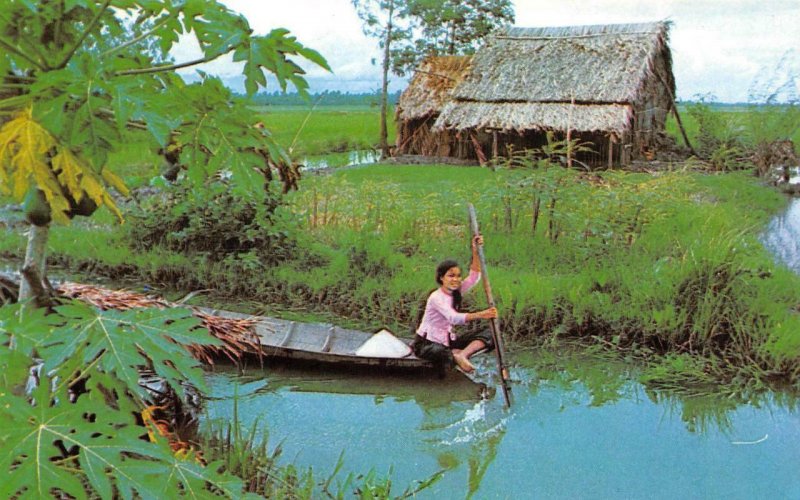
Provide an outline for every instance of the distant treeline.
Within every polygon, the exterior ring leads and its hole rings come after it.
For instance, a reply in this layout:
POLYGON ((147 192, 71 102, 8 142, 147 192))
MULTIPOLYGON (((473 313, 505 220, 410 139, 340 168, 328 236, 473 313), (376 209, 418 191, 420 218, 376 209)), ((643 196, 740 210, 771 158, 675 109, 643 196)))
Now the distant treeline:
MULTIPOLYGON (((376 106, 380 105, 379 95, 375 93, 354 93, 335 91, 328 91, 320 93, 311 94, 310 99, 305 99, 296 93, 282 93, 277 91, 272 93, 260 93, 251 98, 251 102, 258 105, 295 106, 307 106, 315 104, 319 106, 345 105, 376 106)), ((388 99, 391 104, 396 104, 399 98, 400 91, 389 94, 388 99)))

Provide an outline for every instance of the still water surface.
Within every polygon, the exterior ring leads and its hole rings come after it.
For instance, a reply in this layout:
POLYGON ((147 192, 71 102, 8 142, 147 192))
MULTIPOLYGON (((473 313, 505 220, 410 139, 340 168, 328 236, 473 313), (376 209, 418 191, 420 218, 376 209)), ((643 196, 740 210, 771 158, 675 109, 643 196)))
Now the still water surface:
MULTIPOLYGON (((445 469, 443 478, 419 495, 425 498, 800 498, 800 417, 791 398, 778 401, 774 394, 747 403, 709 390, 695 396, 648 392, 622 364, 586 355, 542 352, 517 353, 513 360, 514 406, 506 411, 500 393, 481 400, 476 385, 466 380, 430 381, 291 370, 285 368, 211 373, 208 378, 214 400, 209 401, 205 426, 218 422, 230 422, 236 398, 241 422, 248 429, 256 419, 273 446, 281 443, 284 458, 301 467, 312 467, 319 478, 327 477, 344 451, 344 473, 391 472, 396 494, 408 485, 445 469)), ((491 385, 492 360, 485 356, 478 368, 491 385)))
POLYGON ((800 199, 795 198, 790 201, 789 205, 785 211, 771 220, 761 238, 762 244, 774 254, 777 260, 784 263, 796 273, 800 274, 800 199))

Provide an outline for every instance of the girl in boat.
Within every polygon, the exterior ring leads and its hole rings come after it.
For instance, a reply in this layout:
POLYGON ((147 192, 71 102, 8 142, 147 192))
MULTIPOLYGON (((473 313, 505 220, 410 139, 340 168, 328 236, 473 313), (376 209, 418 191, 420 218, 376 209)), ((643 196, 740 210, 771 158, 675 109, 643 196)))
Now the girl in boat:
POLYGON ((497 311, 494 307, 477 312, 461 313, 462 294, 467 292, 479 281, 481 273, 480 263, 477 253, 478 245, 484 244, 481 235, 472 239, 472 257, 468 277, 462 281, 462 273, 457 261, 445 260, 437 266, 435 280, 439 286, 429 294, 422 318, 417 328, 413 348, 414 352, 418 357, 430 360, 436 363, 455 364, 463 371, 469 373, 475 369, 469 359, 473 355, 482 350, 490 350, 494 348, 489 330, 477 333, 468 333, 457 336, 453 333, 453 327, 475 320, 497 318, 497 311))

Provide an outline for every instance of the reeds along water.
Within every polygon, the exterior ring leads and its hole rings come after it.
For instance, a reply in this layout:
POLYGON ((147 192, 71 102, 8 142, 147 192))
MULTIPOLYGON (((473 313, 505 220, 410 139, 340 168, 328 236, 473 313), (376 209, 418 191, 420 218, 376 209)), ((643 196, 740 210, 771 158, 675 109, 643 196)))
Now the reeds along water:
MULTIPOLYGON (((713 179, 680 172, 663 172, 657 175, 605 173, 589 175, 557 168, 521 171, 450 170, 457 183, 443 175, 429 183, 423 167, 392 167, 392 173, 377 168, 368 176, 343 174, 315 182, 317 201, 302 193, 293 201, 293 209, 309 213, 308 204, 317 207, 316 236, 332 244, 356 248, 361 263, 338 261, 345 276, 357 269, 387 269, 380 282, 365 280, 348 294, 355 301, 377 295, 408 303, 427 285, 422 260, 429 256, 463 256, 467 231, 463 214, 465 201, 476 200, 487 239, 487 258, 492 262, 504 329, 511 337, 540 339, 555 336, 598 337, 618 348, 643 347, 661 352, 687 352, 707 356, 723 356, 741 365, 776 368, 791 351, 788 344, 774 343, 780 325, 799 323, 789 312, 794 302, 790 276, 774 268, 768 254, 759 249, 755 228, 766 223, 770 207, 780 207, 779 196, 737 175, 713 179), (745 211, 744 200, 765 208, 762 212, 745 211)), ((386 319, 386 308, 370 308, 370 312, 386 319)))

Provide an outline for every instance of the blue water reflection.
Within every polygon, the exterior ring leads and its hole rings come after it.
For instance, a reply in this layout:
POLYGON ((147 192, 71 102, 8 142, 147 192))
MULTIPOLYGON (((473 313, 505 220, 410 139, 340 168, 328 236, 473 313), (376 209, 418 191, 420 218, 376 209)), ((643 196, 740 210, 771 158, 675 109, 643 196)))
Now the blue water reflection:
MULTIPOLYGON (((673 395, 646 390, 619 367, 600 359, 590 371, 604 374, 599 376, 536 369, 534 353, 516 360, 514 404, 509 412, 498 395, 485 400, 466 388, 397 381, 341 375, 263 371, 240 377, 233 373, 216 373, 208 376, 213 395, 219 399, 209 402, 207 421, 230 421, 234 388, 239 384, 239 411, 245 427, 257 418, 274 446, 281 441, 285 457, 302 467, 311 467, 325 476, 345 451, 345 470, 361 474, 373 469, 383 474, 391 470, 393 481, 399 488, 445 470, 442 480, 420 494, 421 498, 690 498, 800 498, 800 419, 793 403, 767 395, 749 402, 737 402, 726 394, 673 395)), ((490 359, 479 369, 491 374, 490 359)))

